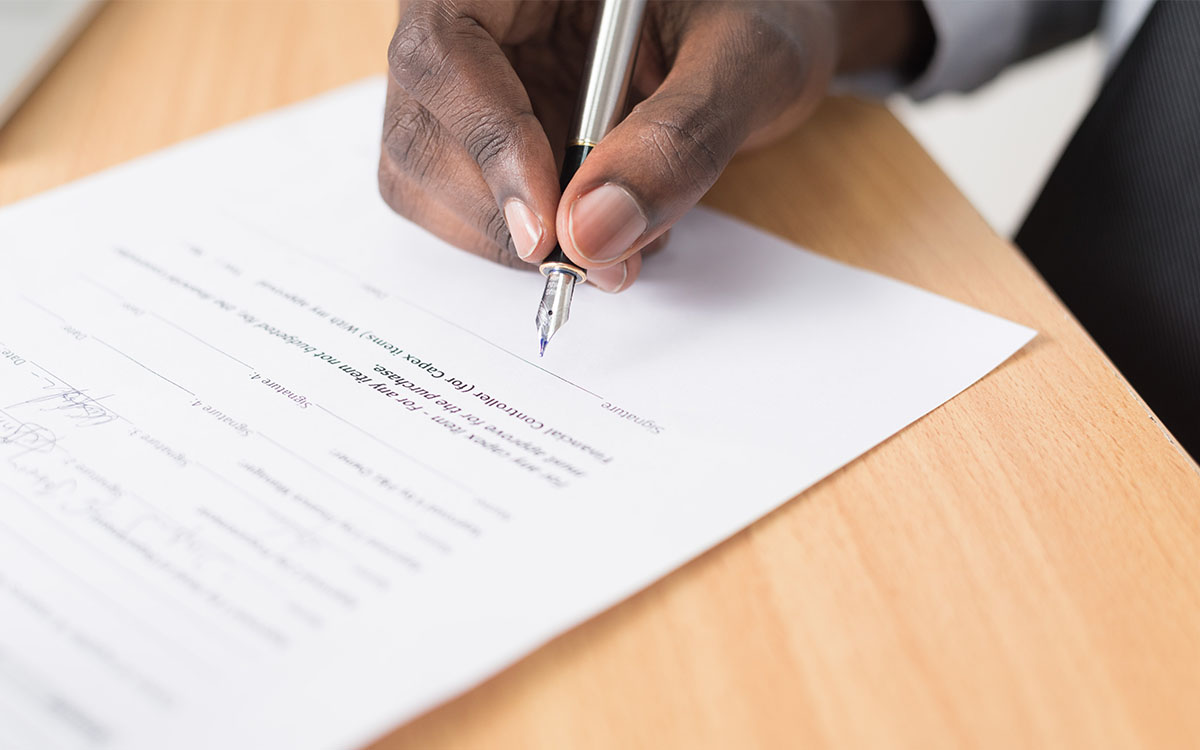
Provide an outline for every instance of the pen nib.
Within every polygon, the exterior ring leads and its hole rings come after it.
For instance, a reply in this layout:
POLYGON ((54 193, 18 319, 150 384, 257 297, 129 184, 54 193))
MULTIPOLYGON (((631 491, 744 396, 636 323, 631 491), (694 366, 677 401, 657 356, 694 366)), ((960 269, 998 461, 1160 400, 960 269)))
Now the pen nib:
POLYGON ((546 274, 546 286, 538 310, 536 318, 540 341, 539 356, 544 356, 546 346, 552 337, 568 319, 573 289, 577 279, 574 275, 562 271, 552 270, 546 274))

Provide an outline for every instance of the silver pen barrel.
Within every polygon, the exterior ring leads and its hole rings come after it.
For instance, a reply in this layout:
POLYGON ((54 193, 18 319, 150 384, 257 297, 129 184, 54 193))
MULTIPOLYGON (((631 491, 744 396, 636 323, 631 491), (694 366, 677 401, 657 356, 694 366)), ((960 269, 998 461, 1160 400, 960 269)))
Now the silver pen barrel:
MULTIPOLYGON (((564 160, 560 182, 564 189, 589 153, 621 119, 633 69, 646 0, 602 0, 590 45, 573 127, 564 160)), ((557 246, 539 267, 547 280, 536 318, 539 335, 540 353, 544 354, 546 344, 568 319, 574 284, 586 280, 586 272, 571 261, 557 246)))
POLYGON ((603 0, 589 49, 586 67, 577 106, 576 119, 571 144, 594 146, 620 121, 632 74, 646 0, 603 0))

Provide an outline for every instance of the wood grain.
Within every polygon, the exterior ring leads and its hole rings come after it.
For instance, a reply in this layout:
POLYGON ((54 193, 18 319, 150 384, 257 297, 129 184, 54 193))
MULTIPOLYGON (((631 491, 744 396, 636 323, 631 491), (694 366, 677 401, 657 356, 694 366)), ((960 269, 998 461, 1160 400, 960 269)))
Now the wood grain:
MULTIPOLYGON (((792 502, 641 594, 561 637, 483 685, 380 740, 377 750, 408 748, 1097 747, 1195 747, 1200 735, 1200 473, 1013 247, 995 235, 897 122, 878 104, 831 100, 801 132, 768 150, 738 158, 705 201, 800 244, 1032 326, 1042 332, 1032 344, 983 381, 792 502)), ((24 197, 203 131, 383 70, 395 10, 390 2, 112 2, 0 135, 0 204, 24 197)))

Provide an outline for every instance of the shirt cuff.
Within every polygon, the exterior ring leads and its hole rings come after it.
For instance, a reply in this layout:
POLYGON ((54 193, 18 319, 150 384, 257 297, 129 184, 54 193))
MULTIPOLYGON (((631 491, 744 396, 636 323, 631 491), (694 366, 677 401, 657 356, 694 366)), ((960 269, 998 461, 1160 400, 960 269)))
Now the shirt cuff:
POLYGON ((947 90, 965 91, 973 89, 992 79, 1007 65, 1020 57, 1033 8, 1031 3, 1008 0, 924 0, 936 38, 934 53, 928 67, 906 90, 913 98, 922 99, 947 90))
POLYGON ((933 55, 926 68, 913 79, 906 79, 898 71, 880 70, 836 77, 832 87, 833 93, 848 93, 882 97, 902 90, 916 99, 924 99, 948 90, 965 91, 973 89, 993 78, 1008 64, 1020 57, 1030 20, 1031 3, 1011 0, 923 0, 935 37, 933 55))

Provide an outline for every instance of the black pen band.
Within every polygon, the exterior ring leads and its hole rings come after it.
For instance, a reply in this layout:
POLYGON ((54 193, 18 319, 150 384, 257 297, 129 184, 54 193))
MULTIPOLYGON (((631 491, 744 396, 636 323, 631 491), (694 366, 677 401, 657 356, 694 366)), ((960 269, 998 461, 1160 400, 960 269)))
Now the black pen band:
MULTIPOLYGON (((564 190, 573 178, 585 159, 594 148, 594 144, 583 142, 578 142, 567 147, 560 176, 560 190, 564 190)), ((567 265, 573 268, 578 268, 563 252, 557 243, 554 250, 547 256, 542 265, 548 264, 567 265)))

